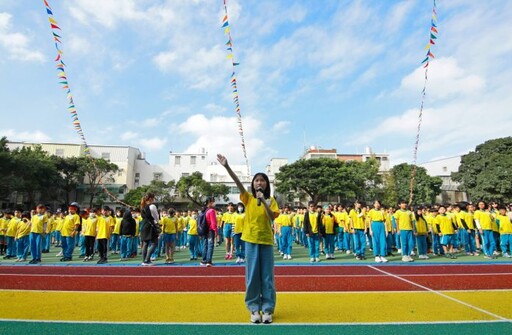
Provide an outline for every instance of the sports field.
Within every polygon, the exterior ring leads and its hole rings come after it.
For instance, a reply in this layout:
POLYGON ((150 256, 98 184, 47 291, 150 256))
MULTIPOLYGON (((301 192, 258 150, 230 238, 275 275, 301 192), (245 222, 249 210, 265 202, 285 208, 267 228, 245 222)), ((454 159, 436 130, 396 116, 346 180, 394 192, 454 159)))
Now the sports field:
POLYGON ((512 333, 512 262, 502 259, 483 262, 482 258, 469 256, 446 262, 440 259, 404 264, 398 261, 382 264, 365 261, 356 263, 351 256, 341 255, 334 261, 310 265, 304 252, 298 248, 292 261, 278 261, 276 266, 277 306, 273 325, 250 325, 244 303, 244 268, 229 261, 221 261, 222 254, 219 247, 216 253, 217 266, 209 268, 198 267, 196 262, 187 261, 187 252, 178 253, 178 264, 141 267, 134 261, 129 263, 117 261, 115 254, 107 265, 84 263, 78 260, 71 263, 56 262, 54 254, 46 255, 42 265, 31 266, 5 261, 0 264, 0 313, 1 317, 0 334, 141 334, 313 334, 506 334, 512 333))

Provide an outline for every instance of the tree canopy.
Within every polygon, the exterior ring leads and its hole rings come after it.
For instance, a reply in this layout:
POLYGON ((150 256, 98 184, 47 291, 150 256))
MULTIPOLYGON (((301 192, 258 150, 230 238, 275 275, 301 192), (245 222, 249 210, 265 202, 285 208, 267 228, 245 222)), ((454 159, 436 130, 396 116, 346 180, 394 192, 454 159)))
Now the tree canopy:
POLYGON ((165 207, 169 207, 173 201, 175 197, 176 184, 174 180, 167 182, 153 180, 149 185, 145 185, 131 190, 125 195, 124 202, 134 207, 139 207, 142 197, 147 193, 151 193, 155 194, 156 202, 161 204, 165 207))
POLYGON ((476 146, 475 150, 463 156, 461 162, 458 172, 452 173, 452 179, 460 183, 460 189, 467 192, 470 200, 475 201, 481 200, 488 201, 496 201, 504 203, 508 203, 512 202, 512 137, 506 137, 497 139, 490 140, 476 146))
POLYGON ((227 194, 229 193, 229 187, 223 184, 218 184, 210 183, 204 180, 200 172, 196 171, 190 175, 182 177, 178 182, 177 185, 178 190, 181 196, 188 199, 192 202, 198 206, 202 207, 204 204, 204 202, 207 197, 222 198, 226 201, 228 200, 227 194))

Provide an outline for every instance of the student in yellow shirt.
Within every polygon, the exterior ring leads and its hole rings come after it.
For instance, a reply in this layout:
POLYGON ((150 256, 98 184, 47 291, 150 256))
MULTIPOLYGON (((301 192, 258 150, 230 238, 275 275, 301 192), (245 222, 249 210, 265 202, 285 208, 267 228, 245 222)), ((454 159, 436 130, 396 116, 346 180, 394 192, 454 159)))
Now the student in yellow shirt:
POLYGON ((5 255, 6 247, 5 232, 7 229, 7 223, 8 223, 3 212, 0 212, 0 255, 5 255))
POLYGON ((188 221, 188 227, 187 231, 188 235, 188 243, 190 255, 190 260, 197 260, 198 258, 199 244, 199 238, 197 230, 197 214, 198 214, 196 210, 194 210, 193 212, 192 210, 190 217, 188 221))
POLYGON ((437 215, 438 217, 438 208, 436 207, 432 207, 429 212, 430 212, 430 228, 432 239, 433 256, 438 256, 443 255, 445 254, 441 244, 441 237, 440 232, 437 227, 436 220, 437 215))
MULTIPOLYGON (((58 209, 56 213, 56 220, 54 236, 55 247, 62 247, 62 235, 61 233, 64 221, 65 214, 63 213, 61 209, 58 209)), ((61 250, 60 255, 59 254, 56 256, 62 256, 62 252, 61 250)))
POLYGON ((510 218, 507 214, 507 208, 501 204, 499 207, 499 212, 496 217, 497 224, 499 225, 500 239, 500 244, 503 257, 508 258, 512 258, 512 224, 510 218))
POLYGON ((320 232, 320 227, 322 223, 322 219, 321 215, 322 207, 320 206, 315 206, 314 202, 310 201, 308 204, 308 210, 305 214, 304 221, 304 230, 307 238, 310 260, 310 262, 320 262, 320 240, 321 236, 320 232))
POLYGON ((79 211, 79 207, 77 203, 73 201, 68 208, 68 215, 64 219, 64 220, 61 232, 62 242, 62 253, 63 257, 59 260, 63 262, 71 261, 73 253, 75 246, 75 237, 79 231, 79 228, 81 223, 81 219, 77 212, 79 211))
POLYGON ((140 246, 140 223, 142 220, 141 214, 141 210, 137 207, 133 212, 133 219, 134 217, 136 223, 135 234, 132 241, 132 249, 131 253, 130 258, 135 258, 137 255, 138 250, 140 246))
POLYGON ((89 217, 86 219, 82 219, 82 231, 81 235, 84 236, 84 240, 85 254, 83 261, 86 262, 93 260, 94 256, 94 250, 95 240, 97 232, 97 222, 98 218, 101 214, 101 210, 98 208, 93 208, 89 213, 89 217))
POLYGON ((235 255, 237 258, 235 263, 239 264, 245 263, 245 242, 241 240, 244 225, 245 215, 245 205, 240 201, 237 205, 237 212, 235 218, 235 224, 233 232, 233 238, 235 255))
POLYGON ((251 190, 252 194, 247 191, 229 165, 227 159, 219 154, 217 158, 220 164, 224 166, 240 191, 240 198, 246 209, 246 215, 241 239, 246 242, 246 285, 245 304, 251 314, 249 319, 254 323, 271 323, 276 304, 276 293, 274 275, 274 268, 272 222, 280 215, 276 200, 270 196, 270 182, 267 175, 263 173, 256 173, 251 183, 251 190))
POLYGON ((30 245, 32 260, 28 263, 33 264, 37 264, 41 262, 41 255, 43 247, 42 245, 44 236, 47 228, 48 219, 46 215, 46 207, 41 204, 36 207, 36 214, 31 217, 31 227, 29 241, 30 239, 30 245))
POLYGON ((369 228, 372 239, 373 253, 375 258, 375 262, 380 263, 385 263, 389 261, 385 257, 387 254, 387 247, 386 242, 387 232, 385 224, 385 218, 386 216, 384 211, 381 207, 380 201, 376 200, 374 202, 374 208, 369 211, 368 216, 371 223, 369 228))
POLYGON ((325 215, 323 215, 322 220, 323 225, 325 228, 325 236, 324 234, 325 241, 326 259, 328 260, 335 259, 334 254, 334 249, 336 229, 338 226, 336 219, 329 206, 325 211, 325 215))
POLYGON ((27 257, 30 247, 30 235, 31 225, 30 216, 29 212, 24 212, 21 216, 21 220, 18 222, 16 232, 17 259, 16 262, 22 262, 26 261, 27 257))
POLYGON ((46 215, 48 220, 47 222, 46 231, 43 237, 43 248, 42 253, 49 253, 52 242, 53 235, 55 230, 55 217, 51 210, 47 208, 46 209, 46 215))
POLYGON ((6 254, 2 259, 10 259, 16 257, 16 248, 15 239, 16 235, 17 225, 20 220, 21 214, 21 210, 17 216, 16 214, 17 210, 13 212, 10 210, 5 211, 6 226, 5 230, 6 248, 6 254))
POLYGON ((489 259, 495 259, 496 243, 494 236, 493 229, 493 223, 494 219, 491 214, 487 209, 487 205, 483 200, 477 203, 479 209, 475 211, 474 218, 475 223, 483 239, 482 247, 483 245, 484 258, 489 259))
POLYGON ((286 205, 283 210, 283 214, 278 217, 279 223, 280 246, 282 251, 284 260, 292 260, 292 255, 291 257, 293 239, 292 235, 293 225, 292 216, 290 212, 290 208, 286 205))
POLYGON ((165 248, 166 259, 165 264, 174 264, 174 259, 175 245, 177 237, 177 233, 179 230, 179 225, 180 217, 176 217, 177 213, 173 210, 170 210, 168 216, 163 217, 161 221, 162 223, 163 241, 165 248))
POLYGON ((415 228, 415 233, 417 244, 418 258, 424 260, 429 259, 427 252, 427 245, 428 225, 427 220, 425 217, 424 208, 421 206, 416 209, 414 222, 415 228))
POLYGON ((414 226, 413 222, 414 220, 413 213, 407 209, 407 202, 401 201, 399 205, 400 209, 395 212, 395 218, 397 226, 397 232, 400 236, 400 240, 402 249, 402 261, 407 262, 413 262, 411 255, 413 251, 414 245, 414 226))
POLYGON ((356 201, 353 209, 351 209, 349 214, 351 233, 354 239, 354 243, 355 255, 357 260, 365 260, 366 244, 366 239, 365 232, 367 228, 366 217, 366 207, 363 207, 361 201, 356 201))
POLYGON ((227 206, 228 211, 223 214, 221 218, 223 229, 223 235, 226 243, 225 248, 226 253, 224 259, 229 260, 233 258, 233 244, 232 239, 234 222, 235 218, 234 204, 230 201, 227 206))
POLYGON ((121 242, 120 234, 120 230, 121 222, 123 218, 124 211, 121 210, 121 209, 117 209, 119 210, 116 210, 116 215, 114 219, 114 224, 111 235, 110 242, 110 248, 111 254, 119 254, 120 252, 120 240, 121 242))
POLYGON ((98 251, 100 259, 98 260, 97 264, 104 264, 108 262, 108 241, 111 235, 112 227, 111 221, 115 219, 110 215, 111 211, 108 206, 104 206, 101 210, 101 216, 97 217, 96 228, 96 238, 98 251))
POLYGON ((456 259, 453 248, 457 227, 452 216, 448 215, 446 211, 446 207, 444 205, 440 205, 438 209, 439 213, 434 222, 437 226, 437 230, 441 233, 438 234, 443 237, 441 237, 441 243, 443 247, 446 257, 453 259, 456 259))

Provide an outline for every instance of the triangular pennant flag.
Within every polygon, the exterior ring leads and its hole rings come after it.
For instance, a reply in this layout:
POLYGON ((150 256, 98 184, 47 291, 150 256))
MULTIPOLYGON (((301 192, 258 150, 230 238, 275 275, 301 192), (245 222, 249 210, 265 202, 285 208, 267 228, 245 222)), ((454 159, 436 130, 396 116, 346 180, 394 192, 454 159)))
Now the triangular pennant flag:
POLYGON ((61 57, 61 56, 62 55, 58 54, 55 60, 55 61, 59 61, 61 57))
POLYGON ((233 66, 238 66, 241 64, 239 63, 233 63, 233 66))
POLYGON ((431 33, 430 35, 431 39, 437 39, 437 37, 433 34, 431 33))
POLYGON ((222 21, 223 22, 227 21, 228 20, 228 16, 226 15, 225 15, 222 21))
POLYGON ((53 15, 52 11, 48 8, 46 8, 47 14, 52 15, 53 15))
POLYGON ((56 25, 58 25, 57 21, 56 21, 51 17, 48 18, 50 23, 52 23, 56 25))
POLYGON ((224 33, 227 34, 230 32, 230 27, 229 26, 225 28, 224 33))
POLYGON ((224 21, 226 22, 222 25, 222 28, 228 27, 229 25, 228 21, 224 21))
POLYGON ((54 37, 54 41, 59 43, 63 43, 56 37, 54 37))
POLYGON ((227 55, 227 59, 229 59, 233 58, 233 54, 231 53, 227 55))
POLYGON ((420 63, 422 64, 428 61, 429 59, 429 57, 427 57, 420 63))
POLYGON ((434 33, 438 33, 437 29, 435 27, 431 27, 431 31, 436 32, 434 33))
POLYGON ((61 38, 61 36, 60 36, 54 32, 52 32, 53 36, 56 37, 61 38))
POLYGON ((44 3, 47 8, 52 8, 48 5, 50 4, 46 1, 48 0, 43 0, 44 3))
POLYGON ((434 54, 432 54, 429 50, 428 56, 434 58, 435 58, 434 54))
POLYGON ((61 30, 61 28, 54 24, 51 24, 51 28, 53 29, 57 29, 61 30))
POLYGON ((424 67, 425 68, 427 68, 429 64, 429 62, 427 62, 424 67))
POLYGON ((430 38, 430 43, 431 45, 435 45, 434 41, 431 39, 430 38))
POLYGON ((431 22, 431 24, 432 26, 437 28, 437 26, 434 21, 433 19, 431 22))
POLYGON ((429 42, 425 47, 424 50, 426 50, 430 49, 431 45, 429 42))

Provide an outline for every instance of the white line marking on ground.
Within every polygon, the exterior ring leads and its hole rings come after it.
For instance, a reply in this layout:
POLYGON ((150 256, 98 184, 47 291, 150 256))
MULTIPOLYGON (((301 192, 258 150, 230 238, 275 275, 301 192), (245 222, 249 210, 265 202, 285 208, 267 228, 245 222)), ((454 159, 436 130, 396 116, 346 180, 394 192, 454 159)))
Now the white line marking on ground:
POLYGON ((395 278, 408 283, 412 285, 423 289, 427 291, 435 294, 460 304, 488 315, 493 317, 497 319, 509 322, 512 321, 504 317, 483 309, 465 302, 442 293, 439 291, 434 290, 422 285, 416 283, 394 274, 385 271, 376 267, 369 265, 369 267, 375 270, 388 275, 395 278))

